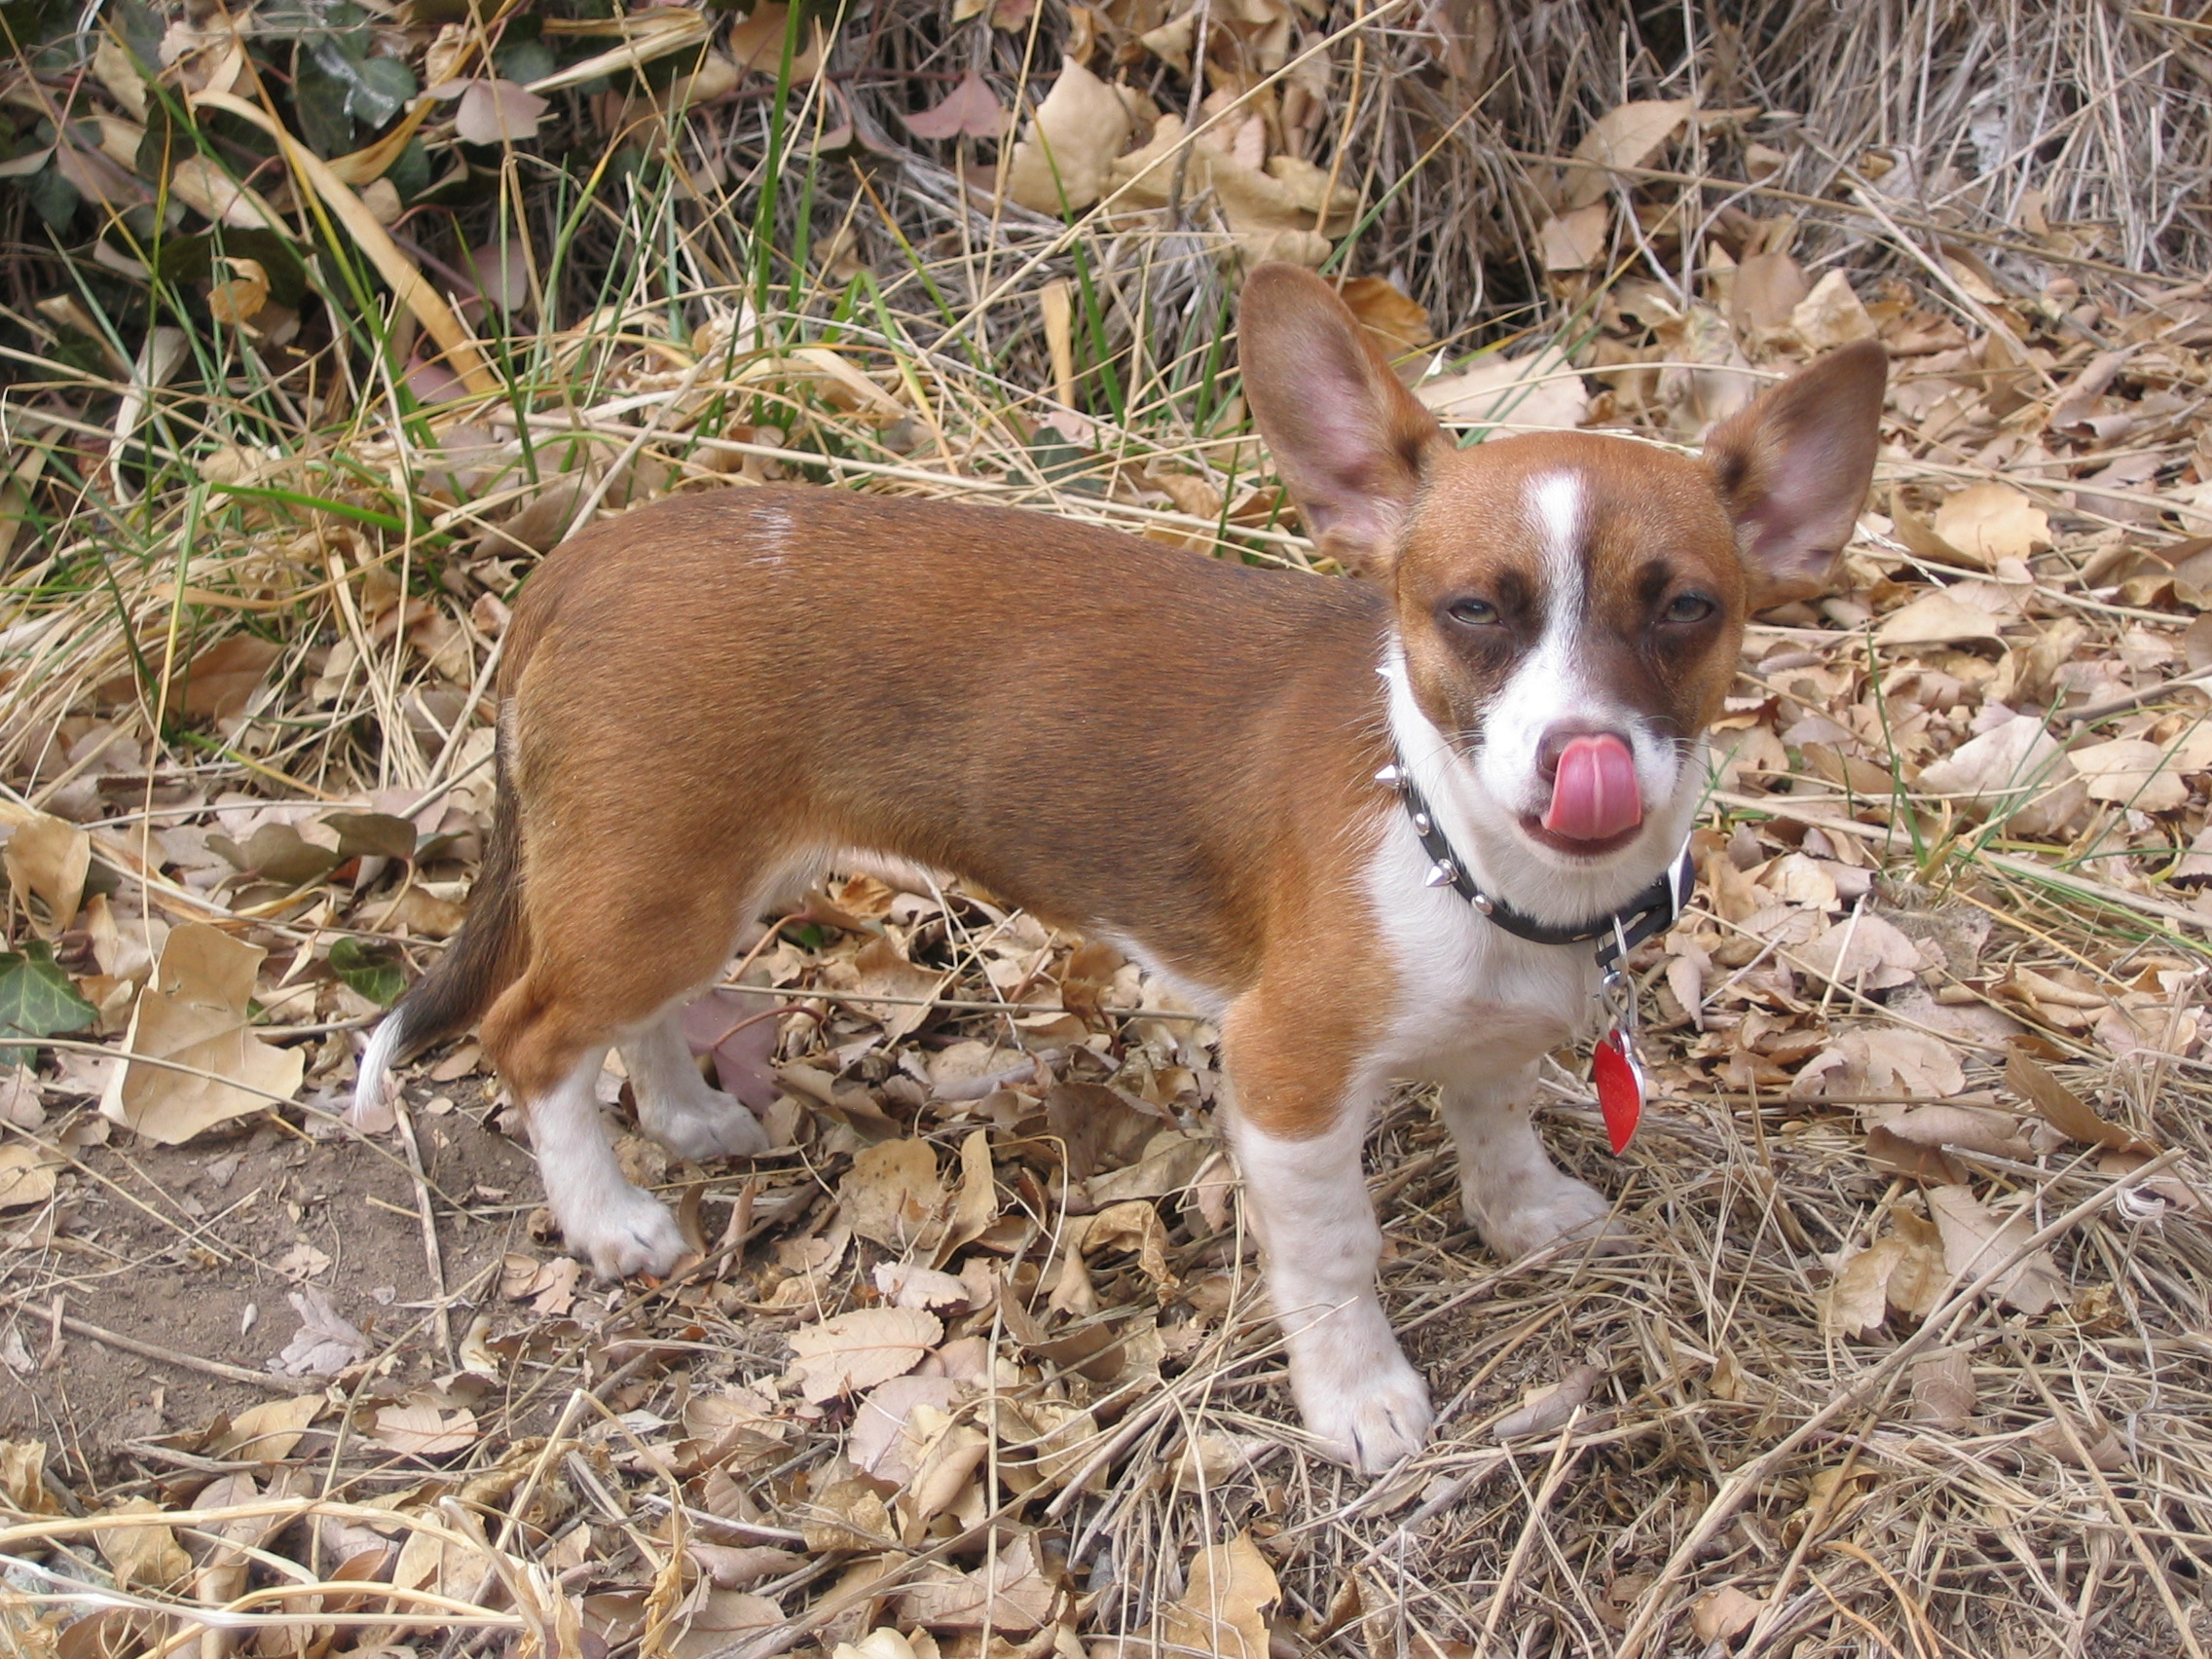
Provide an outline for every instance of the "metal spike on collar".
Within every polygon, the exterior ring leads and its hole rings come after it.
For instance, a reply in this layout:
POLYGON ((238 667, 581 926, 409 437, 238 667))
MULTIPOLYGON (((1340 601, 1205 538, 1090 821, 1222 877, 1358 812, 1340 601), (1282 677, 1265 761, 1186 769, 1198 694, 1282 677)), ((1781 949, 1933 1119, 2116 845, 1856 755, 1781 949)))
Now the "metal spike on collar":
POLYGON ((1477 912, 1487 917, 1493 914, 1494 907, 1494 903, 1488 894, 1478 890, 1471 897, 1470 903, 1477 912))
POLYGON ((1450 861, 1438 861, 1431 866, 1424 878, 1424 885, 1430 888, 1439 888, 1453 885, 1458 880, 1458 870, 1450 861))
POLYGON ((1411 818, 1417 833, 1424 836, 1431 832, 1434 824, 1427 813, 1416 811, 1411 818))
POLYGON ((1385 765, 1374 774, 1374 781, 1382 787, 1394 790, 1401 790, 1405 788, 1408 780, 1404 769, 1395 763, 1385 765))

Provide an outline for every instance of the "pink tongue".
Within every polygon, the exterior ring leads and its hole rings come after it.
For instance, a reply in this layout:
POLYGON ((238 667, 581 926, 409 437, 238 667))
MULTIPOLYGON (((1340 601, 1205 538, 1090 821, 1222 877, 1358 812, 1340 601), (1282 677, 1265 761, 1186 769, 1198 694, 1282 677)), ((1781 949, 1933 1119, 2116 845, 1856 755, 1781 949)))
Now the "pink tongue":
POLYGON ((1642 815, 1632 755, 1621 739, 1610 734, 1594 734, 1573 738, 1559 756, 1552 800, 1542 822, 1544 829, 1572 839, 1594 841, 1606 839, 1640 824, 1642 815))

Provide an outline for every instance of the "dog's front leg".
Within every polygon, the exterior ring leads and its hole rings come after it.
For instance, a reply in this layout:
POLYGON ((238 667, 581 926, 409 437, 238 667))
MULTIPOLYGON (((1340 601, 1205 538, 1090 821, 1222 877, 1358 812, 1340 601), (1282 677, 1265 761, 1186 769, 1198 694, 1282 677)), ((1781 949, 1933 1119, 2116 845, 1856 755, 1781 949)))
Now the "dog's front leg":
POLYGON ((1362 1175, 1361 1148, 1370 1111, 1365 1080, 1332 1089, 1321 1081, 1340 1068, 1301 1052, 1299 1043, 1272 1044, 1253 1030, 1256 1020, 1233 1018, 1226 1034, 1234 1097, 1230 1135, 1243 1175, 1249 1209, 1268 1258, 1266 1284, 1288 1352, 1294 1395, 1307 1425, 1341 1459, 1366 1474, 1378 1473, 1423 1445, 1432 1415, 1426 1384, 1405 1358, 1392 1334, 1375 1287, 1382 1238, 1362 1175))
POLYGON ((1611 1204, 1599 1191, 1554 1166, 1533 1124, 1531 1105, 1538 1065, 1490 1069, 1472 1063, 1442 1082, 1438 1111, 1456 1147, 1465 1217, 1497 1255, 1509 1262, 1567 1238, 1593 1238, 1604 1251, 1626 1248, 1630 1241, 1623 1233, 1607 1228, 1611 1204))

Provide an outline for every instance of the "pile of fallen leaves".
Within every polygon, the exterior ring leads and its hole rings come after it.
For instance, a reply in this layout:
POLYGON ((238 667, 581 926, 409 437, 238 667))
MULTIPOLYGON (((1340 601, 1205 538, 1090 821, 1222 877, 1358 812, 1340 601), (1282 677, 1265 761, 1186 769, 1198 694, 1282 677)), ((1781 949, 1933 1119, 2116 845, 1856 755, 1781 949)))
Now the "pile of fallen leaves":
MULTIPOLYGON (((1220 1127, 1215 1033, 1132 964, 964 888, 905 893, 844 871, 761 931, 685 1020, 695 1056, 767 1124, 775 1150, 751 1163, 692 1166, 633 1136, 620 1074, 601 1086, 630 1173, 672 1199, 698 1258, 664 1284, 598 1285, 546 1228, 509 1105, 469 1040, 426 1057, 388 1115, 345 1115, 360 1036, 460 925, 490 821, 490 681, 517 584, 571 524, 677 490, 792 482, 1038 505, 1235 558, 1308 564, 1296 519, 1230 396, 1197 427, 1170 403, 1099 398, 1099 340, 1135 365, 1150 248, 1171 237, 1220 284, 1250 255, 1326 259, 1386 186, 1333 166, 1329 66, 1372 92, 1388 40, 1251 0, 1235 7, 1069 8, 1067 57, 1017 123, 990 62, 909 101, 915 137, 948 148, 901 188, 980 205, 958 223, 1014 260, 993 325, 1041 345, 1022 387, 894 307, 864 327, 710 280, 673 307, 644 279, 578 310, 474 253, 393 303, 431 343, 386 365, 406 387, 316 380, 336 440, 273 445, 216 422, 189 352, 127 361, 135 403, 52 383, 6 488, 56 512, 6 588, 0 1115, 0 1631, 27 1653, 516 1651, 935 1656, 1384 1654, 1749 1652, 2201 1653, 2212 1533, 2204 936, 2212 927, 2212 500, 2203 422, 2212 297, 2110 267, 2114 227, 2054 219, 2048 192, 2000 230, 1938 222, 1881 190, 1784 202, 1759 193, 1797 117, 1671 96, 1610 104, 1516 183, 1545 326, 1466 357, 1472 315, 1434 313, 1378 264, 1345 292, 1429 408, 1466 436, 1580 425, 1685 442, 1820 350, 1878 337, 1895 362, 1878 484, 1835 595, 1756 626, 1718 729, 1693 911, 1636 958, 1659 1095, 1627 1158, 1611 1161, 1575 1055, 1544 1084, 1560 1161, 1614 1195, 1636 1253, 1494 1262, 1460 1222, 1449 1147, 1418 1093, 1390 1100, 1369 1144, 1391 1313, 1442 1406, 1430 1448, 1369 1483, 1316 1459, 1297 1428, 1220 1127), (59 491, 131 484, 155 406, 183 430, 175 497, 103 517, 59 491), (523 396, 483 394, 497 324, 537 355, 523 396), (121 525, 147 550, 71 582, 121 525), (1086 212, 1087 264, 1067 260, 1061 211, 1086 212), (968 145, 1004 135, 1004 164, 967 175, 968 145), (1885 256, 1836 260, 1842 226, 1885 256)), ((637 86, 554 88, 494 41, 394 116, 443 163, 475 167, 469 120, 537 120, 505 84, 616 120, 637 86)), ((341 163, 386 141, 356 125, 249 183, 311 264, 315 203, 367 239, 384 197, 341 163)), ((246 326, 223 348, 287 375, 344 354, 238 255, 192 293, 246 326)), ((328 55, 240 16, 211 16, 155 68, 173 92, 328 55)), ((893 263, 880 222, 817 248, 823 271, 985 299, 966 244, 893 263)), ((729 26, 675 6, 631 20, 729 60, 700 109, 757 108, 763 71, 729 26)), ((128 172, 152 152, 106 112, 55 137, 128 172)), ((818 146, 850 114, 864 149, 873 91, 815 77, 818 146)), ((452 25, 407 16, 348 63, 427 52, 452 25)), ((1006 0, 957 18, 1006 50, 1037 15, 1006 0)), ((126 105, 130 64, 108 54, 77 91, 126 105)), ((434 263, 405 233, 361 244, 417 271, 434 263)))

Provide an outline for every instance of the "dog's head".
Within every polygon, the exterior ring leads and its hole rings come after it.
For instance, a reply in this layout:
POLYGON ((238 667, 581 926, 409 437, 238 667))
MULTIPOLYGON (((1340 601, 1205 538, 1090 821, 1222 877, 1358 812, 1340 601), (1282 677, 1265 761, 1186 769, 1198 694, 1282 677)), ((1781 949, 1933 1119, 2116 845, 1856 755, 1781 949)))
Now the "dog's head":
POLYGON ((1240 324, 1246 395, 1318 547, 1392 593, 1405 693, 1472 775, 1459 802, 1492 876, 1547 909, 1636 888, 1674 853, 1703 785, 1698 737, 1722 705, 1751 611, 1821 591, 1863 503, 1875 456, 1887 358, 1871 342, 1837 350, 1773 388, 1711 434, 1701 462, 1633 439, 1575 433, 1528 436, 1458 450, 1405 388, 1330 286, 1306 269, 1273 264, 1255 271, 1244 288, 1240 324))

